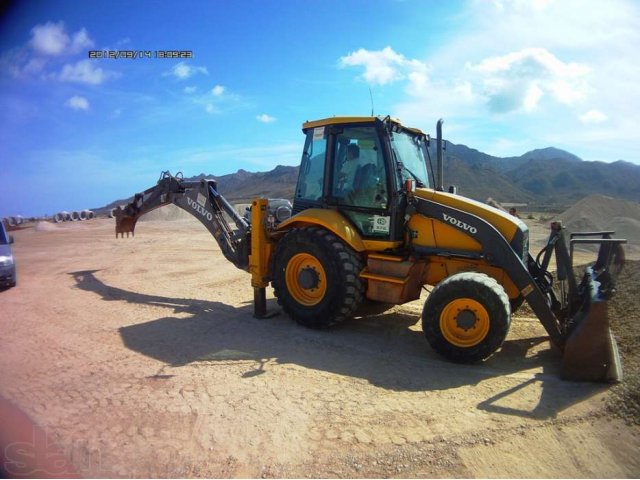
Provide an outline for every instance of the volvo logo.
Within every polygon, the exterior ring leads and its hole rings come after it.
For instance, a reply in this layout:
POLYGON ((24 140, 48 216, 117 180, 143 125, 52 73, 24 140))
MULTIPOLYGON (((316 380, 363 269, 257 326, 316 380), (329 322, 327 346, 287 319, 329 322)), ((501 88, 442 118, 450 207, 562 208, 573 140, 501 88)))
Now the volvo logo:
POLYGON ((195 201, 188 197, 187 198, 187 202, 190 207, 204 217, 208 219, 206 220, 212 221, 213 215, 195 201))
POLYGON ((443 213, 444 221, 449 223, 453 225, 462 230, 467 231, 472 234, 477 234, 477 228, 467 224, 456 218, 443 213))

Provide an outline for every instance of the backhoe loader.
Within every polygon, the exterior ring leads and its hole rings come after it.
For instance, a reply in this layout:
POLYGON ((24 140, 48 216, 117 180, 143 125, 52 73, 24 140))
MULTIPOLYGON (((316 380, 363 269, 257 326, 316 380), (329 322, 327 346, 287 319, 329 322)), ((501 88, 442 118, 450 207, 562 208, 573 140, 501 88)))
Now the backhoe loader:
POLYGON ((437 124, 435 173, 429 147, 433 140, 419 129, 404 127, 397 118, 373 117, 334 117, 303 123, 305 138, 299 174, 291 209, 262 199, 253 200, 249 217, 242 217, 218 191, 216 180, 186 181, 165 171, 156 185, 136 195, 130 204, 116 210, 116 236, 133 233, 139 216, 171 202, 192 214, 212 233, 226 259, 252 276, 255 317, 266 316, 266 288, 270 282, 280 307, 297 322, 310 328, 327 328, 351 318, 364 300, 398 305, 418 299, 425 286, 434 286, 425 301, 422 316, 423 331, 431 347, 450 361, 468 363, 484 361, 500 348, 509 330, 512 313, 526 300, 553 342, 563 353, 562 377, 582 381, 620 381, 622 373, 616 344, 610 331, 606 304, 615 291, 614 279, 624 261, 623 240, 612 238, 613 232, 584 232, 568 236, 560 223, 553 223, 547 245, 535 258, 529 253, 528 228, 521 220, 503 211, 443 189, 443 158, 442 119, 437 124), (600 245, 597 261, 576 278, 571 260, 574 244, 595 243, 600 245), (555 253, 556 278, 549 272, 549 263, 555 253))

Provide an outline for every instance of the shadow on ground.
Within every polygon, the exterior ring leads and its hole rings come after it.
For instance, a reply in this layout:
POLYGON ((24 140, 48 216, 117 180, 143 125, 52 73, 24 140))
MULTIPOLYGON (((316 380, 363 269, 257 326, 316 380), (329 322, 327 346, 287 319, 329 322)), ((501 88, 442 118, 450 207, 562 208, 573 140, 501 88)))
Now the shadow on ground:
MULTIPOLYGON (((564 382, 559 379, 560 354, 551 349, 540 349, 536 355, 527 356, 532 347, 547 341, 546 337, 508 340, 494 357, 479 365, 463 365, 447 362, 431 350, 421 332, 410 328, 418 319, 414 316, 395 310, 356 318, 334 329, 318 331, 300 327, 283 314, 267 319, 253 319, 253 305, 250 301, 238 308, 219 302, 149 295, 108 286, 95 275, 97 270, 72 272, 78 288, 100 295, 104 301, 122 301, 138 305, 151 305, 170 309, 182 318, 168 316, 147 322, 120 328, 119 332, 126 347, 170 366, 177 367, 198 363, 248 360, 248 371, 241 375, 246 378, 266 373, 264 366, 266 362, 297 365, 307 368, 363 379, 378 387, 399 391, 421 391, 444 390, 469 385, 477 385, 493 377, 509 375, 509 388, 498 392, 478 404, 478 408, 486 411, 532 418, 551 418, 564 409, 601 391, 605 387, 597 384, 564 382), (537 405, 519 405, 510 398, 526 387, 541 390, 537 405)), ((268 300, 268 310, 278 310, 275 300, 268 300)))

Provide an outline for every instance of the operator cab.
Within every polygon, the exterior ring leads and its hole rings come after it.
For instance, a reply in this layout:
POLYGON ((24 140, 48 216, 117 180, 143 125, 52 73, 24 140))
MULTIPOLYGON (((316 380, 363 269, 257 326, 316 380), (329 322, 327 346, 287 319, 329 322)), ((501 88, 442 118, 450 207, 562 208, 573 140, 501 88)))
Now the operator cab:
POLYGON ((337 209, 352 222, 363 238, 386 240, 402 240, 403 209, 406 205, 405 185, 409 179, 416 187, 431 188, 426 161, 429 137, 418 130, 404 127, 396 120, 389 117, 334 117, 306 123, 302 127, 306 138, 293 205, 294 214, 309 208, 337 209))

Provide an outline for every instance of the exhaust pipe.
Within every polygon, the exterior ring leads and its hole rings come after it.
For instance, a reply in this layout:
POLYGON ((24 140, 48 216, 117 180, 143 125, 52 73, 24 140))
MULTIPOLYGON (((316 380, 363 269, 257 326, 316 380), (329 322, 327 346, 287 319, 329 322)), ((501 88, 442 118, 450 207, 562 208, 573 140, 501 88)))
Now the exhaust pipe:
POLYGON ((437 143, 436 141, 437 149, 437 179, 436 190, 440 191, 444 191, 443 184, 443 150, 444 148, 442 134, 442 125, 445 121, 442 119, 437 120, 436 134, 437 132, 437 143))

